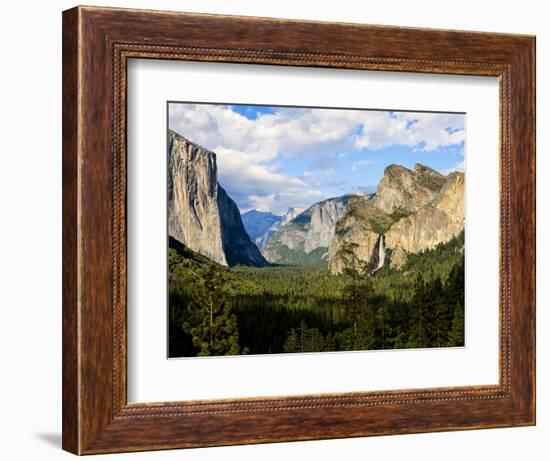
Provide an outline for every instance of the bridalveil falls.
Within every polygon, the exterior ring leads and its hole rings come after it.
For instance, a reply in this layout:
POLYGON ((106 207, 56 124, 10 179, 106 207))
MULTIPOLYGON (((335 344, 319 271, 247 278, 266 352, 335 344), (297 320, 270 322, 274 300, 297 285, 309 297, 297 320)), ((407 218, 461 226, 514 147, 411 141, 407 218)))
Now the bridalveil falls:
POLYGON ((378 258, 378 264, 375 270, 378 270, 383 267, 383 266, 385 262, 385 249, 384 240, 384 236, 383 234, 379 237, 378 258))

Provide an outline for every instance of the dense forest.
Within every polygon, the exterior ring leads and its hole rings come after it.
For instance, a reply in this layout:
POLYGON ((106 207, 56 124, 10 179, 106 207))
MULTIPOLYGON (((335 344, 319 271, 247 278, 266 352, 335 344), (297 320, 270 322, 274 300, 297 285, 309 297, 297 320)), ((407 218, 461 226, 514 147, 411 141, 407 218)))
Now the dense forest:
MULTIPOLYGON (((215 263, 175 241, 170 240, 169 261, 169 357, 302 352, 339 351, 464 346, 464 236, 462 232, 451 241, 423 253, 409 256, 406 264, 398 270, 386 266, 368 277, 352 263, 342 274, 332 276, 326 268, 312 267, 274 266, 261 268, 241 267, 226 268, 215 263)), ((351 258, 354 250, 343 247, 342 252, 348 251, 351 258)))

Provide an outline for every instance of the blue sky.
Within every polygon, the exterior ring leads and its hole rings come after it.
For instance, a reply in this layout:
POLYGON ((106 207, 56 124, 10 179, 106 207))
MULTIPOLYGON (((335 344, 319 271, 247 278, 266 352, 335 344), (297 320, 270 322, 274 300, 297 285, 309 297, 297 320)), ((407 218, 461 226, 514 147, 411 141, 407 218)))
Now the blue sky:
POLYGON ((377 111, 373 110, 305 108, 241 105, 169 103, 169 128, 216 153, 218 166, 218 180, 243 212, 254 209, 282 214, 290 207, 306 208, 319 200, 359 190, 375 191, 386 167, 393 162, 412 169, 415 163, 421 163, 445 174, 453 170, 464 171, 465 115, 458 114, 377 111))
POLYGON ((245 117, 250 120, 255 120, 259 117, 265 114, 271 114, 275 113, 277 108, 270 106, 262 106, 240 105, 233 105, 229 106, 233 111, 245 117))

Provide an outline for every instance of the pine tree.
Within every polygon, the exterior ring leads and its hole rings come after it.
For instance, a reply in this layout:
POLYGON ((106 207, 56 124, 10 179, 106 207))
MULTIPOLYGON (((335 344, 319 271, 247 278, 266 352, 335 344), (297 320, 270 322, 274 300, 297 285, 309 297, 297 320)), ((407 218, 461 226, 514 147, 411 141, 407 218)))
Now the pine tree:
POLYGON ((425 339, 425 347, 442 347, 446 341, 446 337, 449 327, 449 321, 446 314, 447 306, 446 301, 443 295, 443 286, 439 277, 437 277, 426 284, 427 296, 427 304, 423 312, 426 338, 425 339))
POLYGON ((464 288, 465 284, 464 269, 464 260, 454 266, 451 271, 447 280, 446 287, 446 295, 450 313, 452 317, 451 325, 447 345, 456 347, 464 345, 465 338, 464 333, 464 308, 465 304, 464 299, 464 288))
POLYGON ((464 346, 465 339, 464 330, 464 307, 459 304, 457 304, 454 310, 454 316, 451 329, 449 335, 448 346, 460 347, 464 346))
POLYGON ((430 303, 430 298, 427 287, 421 275, 418 273, 414 287, 414 293, 411 302, 412 314, 410 324, 410 333, 407 347, 412 348, 419 348, 428 347, 427 320, 427 316, 430 303))
POLYGON ((451 304, 458 303, 464 306, 465 279, 464 261, 463 258, 459 263, 454 265, 449 274, 446 284, 446 291, 448 299, 453 303, 451 304))
POLYGON ((298 333, 296 328, 292 328, 289 332, 287 338, 287 339, 283 347, 283 351, 287 353, 291 353, 298 352, 300 351, 298 339, 298 333))
POLYGON ((240 353, 238 338, 237 318, 232 312, 232 307, 226 287, 220 273, 212 263, 200 274, 196 273, 197 279, 193 287, 191 301, 188 306, 186 316, 182 326, 185 332, 191 335, 193 343, 199 350, 197 355, 202 356, 235 355, 240 353))
MULTIPOLYGON (((301 320, 299 326, 290 330, 283 348, 284 352, 290 353, 295 352, 320 352, 325 350, 325 339, 322 333, 316 328, 310 328, 303 319, 301 320)), ((335 347, 332 343, 329 347, 335 347)))
POLYGON ((343 264, 343 273, 348 281, 342 291, 342 304, 345 318, 351 325, 350 331, 341 332, 337 338, 341 348, 345 350, 361 350, 370 349, 373 344, 373 315, 369 315, 369 299, 372 289, 370 282, 364 274, 366 269, 366 264, 356 256, 357 244, 349 242, 344 242, 338 251, 338 256, 343 264))
POLYGON ((331 331, 329 332, 325 339, 323 350, 323 351, 328 352, 336 351, 337 349, 335 338, 331 331))

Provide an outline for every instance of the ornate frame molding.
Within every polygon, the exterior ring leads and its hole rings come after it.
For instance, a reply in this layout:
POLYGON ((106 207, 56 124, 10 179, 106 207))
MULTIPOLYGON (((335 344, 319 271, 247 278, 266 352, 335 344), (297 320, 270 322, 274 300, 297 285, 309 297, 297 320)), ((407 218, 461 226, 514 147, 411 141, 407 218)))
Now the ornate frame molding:
POLYGON ((535 323, 535 228, 534 37, 446 31, 145 11, 79 7, 63 13, 63 238, 63 387, 63 447, 78 454, 247 443, 526 425, 535 424, 535 323), (206 61, 496 76, 500 78, 500 153, 501 197, 500 320, 499 385, 419 390, 141 404, 127 404, 126 389, 126 65, 129 58, 206 61), (312 45, 310 36, 319 38, 312 45))

